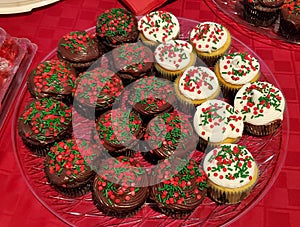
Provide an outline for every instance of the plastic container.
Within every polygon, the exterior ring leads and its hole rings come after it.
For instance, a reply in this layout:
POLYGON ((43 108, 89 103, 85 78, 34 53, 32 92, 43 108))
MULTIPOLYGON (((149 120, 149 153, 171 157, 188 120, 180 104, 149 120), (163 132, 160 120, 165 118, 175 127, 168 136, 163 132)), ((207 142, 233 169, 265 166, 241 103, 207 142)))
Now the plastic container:
POLYGON ((26 38, 21 38, 11 37, 4 29, 0 28, 0 130, 4 123, 10 108, 16 97, 19 89, 25 77, 27 71, 34 57, 37 50, 37 45, 32 42, 26 38))

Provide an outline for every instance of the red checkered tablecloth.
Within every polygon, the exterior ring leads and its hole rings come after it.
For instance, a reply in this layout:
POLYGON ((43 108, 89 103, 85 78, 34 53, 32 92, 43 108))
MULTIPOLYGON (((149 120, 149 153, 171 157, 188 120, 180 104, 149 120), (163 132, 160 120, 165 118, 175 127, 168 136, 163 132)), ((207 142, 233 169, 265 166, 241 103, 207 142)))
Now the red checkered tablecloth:
MULTIPOLYGON (((171 12, 177 16, 197 20, 207 20, 219 22, 229 28, 232 34, 247 45, 261 57, 272 71, 284 92, 288 104, 290 124, 290 138, 285 162, 277 180, 265 197, 252 209, 231 226, 300 226, 300 164, 300 153, 299 149, 300 141, 300 65, 300 45, 295 45, 271 39, 248 29, 238 24, 225 15, 209 0, 207 2, 194 0, 178 0, 164 6, 163 9, 171 12)), ((30 69, 34 67, 52 50, 56 47, 58 39, 67 32, 74 30, 86 29, 95 25, 97 16, 106 9, 123 6, 117 0, 65 0, 32 11, 28 13, 0 16, 0 27, 4 28, 10 35, 17 37, 26 37, 38 45, 38 50, 30 69)), ((23 179, 14 156, 11 140, 11 123, 12 119, 10 114, 0 134, 0 180, 1 184, 0 191, 0 226, 67 226, 63 222, 46 209, 34 196, 25 183, 23 179)), ((10 111, 13 112, 14 105, 10 111)))

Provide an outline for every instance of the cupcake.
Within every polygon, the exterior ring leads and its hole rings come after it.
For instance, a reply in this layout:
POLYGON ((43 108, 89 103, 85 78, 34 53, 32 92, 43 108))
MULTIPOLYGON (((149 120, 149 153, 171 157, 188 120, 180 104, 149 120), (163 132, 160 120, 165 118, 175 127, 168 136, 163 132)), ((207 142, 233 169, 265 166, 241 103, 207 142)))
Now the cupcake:
POLYGON ((154 47, 162 43, 178 38, 180 31, 180 26, 178 20, 172 13, 163 11, 155 11, 147 14, 141 18, 138 22, 138 29, 140 32, 140 38, 142 42, 149 46, 154 47))
POLYGON ((282 36, 291 41, 296 42, 300 42, 300 1, 298 0, 289 0, 284 3, 284 4, 281 9, 279 32, 282 36))
POLYGON ((57 50, 57 55, 59 59, 68 63, 73 67, 79 72, 83 72, 95 62, 104 52, 99 46, 96 38, 94 33, 89 33, 85 31, 74 31, 65 35, 59 40, 57 50))
POLYGON ((175 218, 183 218, 192 213, 202 202, 206 196, 207 182, 207 177, 201 167, 199 167, 195 161, 183 159, 179 160, 165 159, 160 165, 159 167, 149 180, 155 182, 159 181, 159 183, 151 185, 149 190, 150 192, 150 197, 155 203, 159 210, 166 215, 175 218), (169 174, 174 172, 176 174, 169 174), (170 162, 172 162, 172 167, 170 162))
POLYGON ((72 109, 61 101, 57 101, 50 98, 44 98, 40 100, 34 100, 29 103, 19 118, 18 123, 18 132, 24 143, 31 151, 40 156, 45 156, 49 149, 55 142, 60 140, 71 136, 72 126, 72 109))
POLYGON ((162 77, 173 81, 189 67, 195 64, 197 58, 192 46, 188 42, 181 40, 172 40, 158 45, 154 52, 155 60, 155 67, 162 77))
POLYGON ((258 80, 260 76, 260 65, 257 59, 252 56, 248 53, 244 52, 235 52, 233 53, 227 54, 219 59, 215 66, 215 73, 220 83, 221 88, 223 97, 228 99, 229 101, 233 103, 234 98, 239 89, 245 84, 250 82, 254 82, 258 80))
POLYGON ((280 8, 284 2, 284 0, 243 0, 242 3, 244 7, 243 16, 244 19, 248 22, 256 26, 260 26, 267 27, 271 25, 275 22, 279 15, 280 8))
POLYGON ((28 89, 30 93, 34 98, 38 99, 47 98, 51 98, 65 102, 67 104, 71 104, 73 99, 72 91, 73 93, 75 86, 76 75, 77 77, 76 71, 67 63, 62 62, 58 60, 51 60, 40 63, 29 75, 27 81, 28 89))
POLYGON ((145 77, 138 80, 131 84, 129 88, 128 102, 130 106, 132 106, 135 111, 140 114, 143 120, 147 122, 159 114, 166 112, 172 112, 176 103, 176 99, 174 91, 173 83, 168 80, 156 77, 157 76, 148 76, 150 77, 145 77))
POLYGON ((218 147, 207 153, 203 160, 203 168, 208 178, 207 182, 208 188, 208 195, 214 200, 219 203, 226 204, 235 204, 240 202, 248 196, 256 183, 259 175, 259 171, 258 166, 253 157, 246 147, 235 144, 223 144, 218 147))
POLYGON ((216 98, 219 94, 220 88, 218 80, 214 72, 207 67, 199 66, 192 66, 187 68, 183 74, 178 77, 175 81, 175 89, 178 99, 182 105, 184 109, 194 109, 194 107, 199 105, 204 102, 208 100, 216 98))
POLYGON ((255 82, 246 84, 237 92, 234 102, 234 107, 242 114, 245 127, 245 130, 249 133, 256 136, 265 136, 270 134, 276 131, 276 129, 280 126, 283 119, 284 112, 286 104, 285 99, 281 91, 273 85, 267 82, 255 82))
POLYGON ((114 159, 103 160, 101 173, 95 177, 93 186, 92 195, 93 201, 97 208, 106 215, 122 218, 133 216, 144 204, 148 195, 148 188, 147 190, 148 181, 145 170, 132 158, 121 156, 118 158, 114 159))
POLYGON ((209 146, 209 148, 214 147, 223 143, 233 143, 237 142, 242 135, 244 127, 243 121, 241 113, 237 111, 229 104, 223 101, 214 99, 213 100, 209 100, 203 103, 197 107, 196 112, 193 120, 194 128, 199 137, 199 150, 204 151, 206 150, 207 146, 209 146))
POLYGON ((96 148, 87 141, 83 140, 67 139, 55 143, 50 149, 45 158, 44 165, 44 171, 47 179, 51 186, 55 189, 60 193, 67 196, 74 197, 81 196, 87 193, 91 190, 91 186, 94 179, 95 174, 89 165, 92 161, 96 151, 96 148), (85 154, 89 153, 90 156, 87 155, 83 156, 80 151, 84 148, 85 154))
POLYGON ((213 66, 218 59, 226 53, 229 49, 231 45, 231 35, 229 31, 222 25, 212 22, 203 22, 195 26, 190 33, 189 40, 198 55, 204 62, 208 66, 213 66))
POLYGON ((132 13, 128 11, 123 8, 114 8, 107 10, 98 16, 97 20, 96 27, 96 34, 99 40, 99 42, 105 46, 108 51, 114 48, 123 43, 132 43, 137 41, 139 33, 137 27, 137 21, 135 17, 132 13))
POLYGON ((129 110, 125 111, 121 109, 113 109, 104 113, 98 118, 96 120, 96 131, 94 137, 95 141, 100 140, 100 141, 104 148, 108 151, 110 155, 115 157, 123 155, 128 156, 133 156, 135 152, 134 148, 139 140, 143 135, 144 131, 142 125, 142 121, 139 115, 134 112, 129 110))
POLYGON ((96 68, 92 70, 82 73, 76 80, 76 89, 74 97, 74 107, 78 112, 78 113, 87 118, 92 119, 99 116, 101 114, 112 107, 116 99, 121 93, 123 89, 123 84, 120 78, 113 72, 107 69, 101 68, 96 68))
POLYGON ((155 161, 173 156, 182 157, 188 157, 196 148, 198 138, 194 132, 187 115, 175 111, 171 113, 163 113, 159 115, 153 119, 148 123, 144 137, 145 141, 150 148, 149 152, 149 158, 155 161))
POLYGON ((117 73, 122 80, 125 85, 130 83, 138 79, 151 73, 153 67, 154 61, 153 53, 151 49, 139 42, 140 43, 130 43, 124 44, 112 50, 112 60, 114 64, 114 67, 118 73, 117 73))

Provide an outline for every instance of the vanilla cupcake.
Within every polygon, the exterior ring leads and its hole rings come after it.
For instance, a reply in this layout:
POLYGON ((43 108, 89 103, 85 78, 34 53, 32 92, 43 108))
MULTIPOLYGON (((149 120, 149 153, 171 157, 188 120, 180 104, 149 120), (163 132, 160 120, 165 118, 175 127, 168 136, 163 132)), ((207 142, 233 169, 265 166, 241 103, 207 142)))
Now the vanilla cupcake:
POLYGON ((245 84, 250 82, 254 82, 258 80, 260 76, 260 65, 257 59, 252 56, 248 53, 238 52, 227 54, 219 59, 215 66, 215 73, 220 83, 221 88, 223 93, 223 97, 227 98, 228 100, 233 101, 236 94, 241 87, 245 84))
POLYGON ((192 66, 187 68, 184 73, 176 78, 175 83, 175 88, 176 94, 183 107, 187 108, 197 106, 206 101, 217 97, 220 91, 219 83, 217 78, 214 72, 208 68, 200 66, 196 67, 197 66, 192 66))
POLYGON ((190 34, 189 40, 191 44, 192 44, 198 55, 208 66, 213 66, 218 59, 228 51, 231 45, 231 35, 229 31, 223 26, 219 24, 212 22, 204 22, 200 23, 193 28, 190 34))
POLYGON ((203 168, 208 178, 207 185, 208 183, 208 193, 210 197, 214 200, 219 203, 226 204, 235 204, 240 202, 248 196, 256 183, 259 175, 259 171, 258 166, 253 157, 246 147, 235 144, 223 144, 206 154, 203 161, 203 168))
POLYGON ((194 116, 193 122, 194 128, 199 137, 199 150, 205 151, 207 146, 214 147, 224 143, 233 143, 237 142, 242 135, 244 126, 242 116, 239 112, 234 109, 234 107, 224 101, 213 99, 214 100, 209 100, 203 103, 196 108, 196 112, 194 116))
POLYGON ((165 43, 160 44, 154 51, 155 62, 154 66, 161 75, 163 77, 172 81, 174 81, 177 76, 181 74, 189 67, 195 64, 197 58, 192 46, 188 42, 180 40, 172 40, 165 43))
POLYGON ((245 130, 249 133, 256 136, 265 136, 275 132, 277 128, 281 125, 283 118, 286 105, 285 99, 281 91, 273 85, 267 82, 255 82, 245 84, 237 93, 234 101, 234 105, 235 109, 239 111, 243 116, 245 126, 245 130))
POLYGON ((177 18, 171 13, 163 11, 155 11, 149 13, 141 18, 138 22, 138 29, 140 32, 140 38, 142 42, 149 46, 154 47, 160 44, 161 43, 169 41, 175 39, 179 36, 180 32, 180 26, 177 18))

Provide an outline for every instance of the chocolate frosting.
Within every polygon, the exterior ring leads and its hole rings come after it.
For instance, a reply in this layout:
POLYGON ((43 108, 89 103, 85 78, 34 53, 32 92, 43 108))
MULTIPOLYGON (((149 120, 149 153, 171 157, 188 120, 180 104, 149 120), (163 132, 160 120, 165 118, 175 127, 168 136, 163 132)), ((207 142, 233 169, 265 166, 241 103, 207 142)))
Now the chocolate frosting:
MULTIPOLYGON (((74 85, 77 74, 74 68, 69 65, 68 63, 64 63, 58 60, 50 60, 52 61, 41 62, 29 75, 27 81, 28 89, 32 96, 38 99, 47 98, 52 98, 58 100, 62 100, 66 98, 72 97, 72 93, 74 88, 74 85), (56 75, 64 75, 68 82, 66 84, 64 80, 57 79, 50 82, 48 76, 56 75), (44 65, 48 65, 46 66, 53 68, 53 72, 51 74, 45 71, 39 71, 37 68, 44 65), (64 67, 64 72, 61 71, 61 67, 64 67), (40 85, 46 83, 47 86, 42 86, 40 85), (37 79, 38 77, 38 81, 34 81, 37 79)), ((49 69, 44 69, 47 70, 49 69)))
POLYGON ((43 99, 41 100, 35 100, 29 103, 20 117, 18 123, 18 132, 22 139, 28 143, 37 146, 46 146, 54 142, 71 134, 72 130, 72 124, 71 122, 72 118, 70 114, 69 117, 64 117, 64 121, 57 124, 56 127, 59 127, 60 129, 55 135, 53 131, 53 126, 47 125, 46 122, 37 126, 35 122, 43 122, 42 117, 53 116, 61 117, 66 110, 71 110, 68 106, 59 101, 56 101, 52 99, 43 99), (50 114, 42 114, 44 111, 44 109, 36 111, 33 118, 27 120, 27 113, 32 107, 32 105, 40 104, 46 109, 45 103, 50 103, 48 102, 53 102, 57 107, 57 112, 50 114), (40 129, 37 133, 35 127, 40 127, 40 129))
POLYGON ((142 77, 146 72, 150 71, 153 67, 154 62, 153 53, 151 49, 147 47, 140 43, 133 43, 129 44, 124 44, 112 50, 112 56, 114 64, 115 67, 118 72, 118 74, 123 75, 123 74, 127 75, 131 75, 131 76, 136 78, 138 77, 142 77))
MULTIPOLYGON (((137 139, 133 141, 129 144, 125 144, 119 141, 119 139, 117 143, 107 139, 102 139, 103 145, 109 152, 121 152, 127 149, 129 149, 135 146, 140 138, 143 136, 144 132, 141 119, 138 114, 134 113, 135 112, 130 112, 130 115, 133 116, 133 122, 140 121, 140 123, 136 125, 138 126, 133 128, 136 130, 132 133, 134 134, 128 133, 137 139)), ((99 124, 100 122, 104 122, 105 116, 110 115, 112 111, 108 111, 103 114, 96 120, 96 124, 99 124)), ((101 134, 106 133, 105 131, 99 131, 103 128, 95 126, 98 131, 97 133, 99 133, 101 139, 101 134)), ((124 122, 127 122, 128 120, 129 119, 124 119, 124 122)), ((116 111, 118 110, 113 110, 116 111)))
POLYGON ((262 5, 263 6, 272 8, 277 7, 277 8, 283 5, 284 1, 285 0, 259 0, 259 1, 262 5))
MULTIPOLYGON (((78 48, 74 49, 70 48, 66 48, 65 45, 68 45, 68 41, 63 38, 65 37, 63 37, 59 40, 58 45, 57 53, 65 60, 73 63, 77 63, 88 62, 93 61, 100 57, 103 53, 102 52, 99 48, 98 41, 96 37, 92 37, 83 42, 85 42, 85 48, 78 48)), ((75 31, 80 35, 88 34, 85 31, 75 31)), ((75 32, 71 32, 70 34, 74 33, 75 32)))

